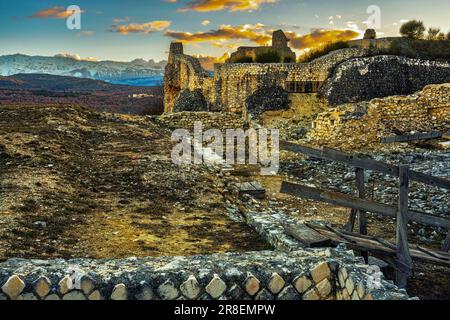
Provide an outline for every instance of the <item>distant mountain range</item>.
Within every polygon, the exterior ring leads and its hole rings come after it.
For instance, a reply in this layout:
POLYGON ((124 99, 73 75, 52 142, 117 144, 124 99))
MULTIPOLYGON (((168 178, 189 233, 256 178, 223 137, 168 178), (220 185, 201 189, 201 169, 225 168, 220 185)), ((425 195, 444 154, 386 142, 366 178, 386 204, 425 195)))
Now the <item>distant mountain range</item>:
POLYGON ((92 61, 77 59, 72 57, 62 56, 47 57, 43 56, 29 56, 20 54, 0 56, 0 75, 5 76, 20 74, 46 74, 62 76, 69 76, 81 78, 86 78, 98 80, 112 81, 160 76, 164 73, 164 68, 167 62, 166 61, 156 62, 154 60, 146 61, 142 59, 137 59, 130 62, 98 61, 92 61))
POLYGON ((136 89, 126 85, 115 84, 111 84, 105 81, 65 76, 58 76, 46 74, 16 74, 18 75, 4 77, 0 75, 0 89, 7 90, 26 90, 37 91, 41 90, 55 92, 107 92, 128 91, 136 89))

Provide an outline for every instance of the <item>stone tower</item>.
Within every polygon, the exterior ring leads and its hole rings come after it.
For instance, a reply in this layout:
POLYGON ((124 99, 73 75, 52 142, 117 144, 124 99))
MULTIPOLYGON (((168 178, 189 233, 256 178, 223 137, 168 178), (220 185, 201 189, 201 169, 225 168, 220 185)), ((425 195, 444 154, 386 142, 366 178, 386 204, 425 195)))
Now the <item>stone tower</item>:
POLYGON ((173 57, 176 55, 180 54, 184 54, 183 44, 180 42, 173 42, 170 44, 169 55, 169 63, 172 63, 173 61, 173 57))
POLYGON ((182 54, 184 53, 183 44, 180 42, 172 42, 170 45, 169 54, 182 54))
POLYGON ((287 48, 288 46, 289 39, 288 39, 285 34, 282 30, 278 30, 273 33, 272 44, 272 46, 275 48, 287 48))
POLYGON ((373 29, 368 29, 365 31, 364 38, 365 39, 376 39, 376 31, 373 29))

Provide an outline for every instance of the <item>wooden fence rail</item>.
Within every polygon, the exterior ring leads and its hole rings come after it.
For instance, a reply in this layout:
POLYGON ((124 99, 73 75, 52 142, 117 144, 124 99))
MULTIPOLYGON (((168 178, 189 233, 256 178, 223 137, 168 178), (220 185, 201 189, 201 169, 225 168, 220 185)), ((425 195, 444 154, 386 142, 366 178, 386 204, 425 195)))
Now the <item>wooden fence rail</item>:
MULTIPOLYGON (((303 154, 312 157, 333 161, 341 162, 355 167, 382 173, 399 178, 399 167, 397 166, 367 158, 342 152, 331 148, 316 149, 287 142, 280 142, 280 148, 284 150, 303 154)), ((450 181, 439 177, 435 177, 416 171, 410 170, 409 175, 409 179, 415 181, 450 190, 450 181)))
MULTIPOLYGON (((365 211, 378 214, 396 219, 398 209, 397 207, 351 196, 346 194, 309 187, 302 185, 287 182, 283 182, 281 188, 280 192, 312 200, 323 202, 356 210, 365 211)), ((416 211, 408 210, 407 212, 409 220, 425 225, 450 229, 450 220, 440 217, 416 211)))
POLYGON ((416 141, 425 140, 438 139, 442 137, 443 137, 443 133, 442 133, 438 131, 435 131, 426 133, 421 133, 402 135, 387 137, 385 137, 381 139, 381 143, 385 144, 392 143, 416 141))

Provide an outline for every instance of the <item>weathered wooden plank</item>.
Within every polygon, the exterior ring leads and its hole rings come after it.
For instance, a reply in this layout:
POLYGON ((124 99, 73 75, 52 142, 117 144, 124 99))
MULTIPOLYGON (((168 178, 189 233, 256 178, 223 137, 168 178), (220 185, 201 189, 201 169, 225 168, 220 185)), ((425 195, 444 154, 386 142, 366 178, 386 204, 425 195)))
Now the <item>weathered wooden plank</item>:
POLYGON ((397 250, 396 257, 400 264, 406 266, 406 270, 396 271, 396 284, 401 288, 406 288, 408 277, 410 277, 412 273, 412 261, 409 250, 408 239, 408 210, 409 200, 408 196, 409 188, 409 166, 402 165, 398 168, 400 169, 399 182, 399 205, 397 214, 396 235, 396 242, 397 250))
POLYGON ((331 246, 332 243, 330 238, 322 235, 316 231, 309 227, 303 224, 297 224, 293 225, 285 225, 284 228, 287 234, 299 241, 307 247, 312 248, 322 247, 326 247, 331 246))
MULTIPOLYGON (((395 218, 397 215, 397 207, 376 202, 357 198, 345 194, 334 192, 320 190, 322 189, 313 188, 287 182, 283 182, 281 188, 280 192, 327 203, 334 205, 361 210, 395 218)), ((416 211, 409 210, 408 215, 409 219, 421 224, 450 229, 450 220, 416 211)))
MULTIPOLYGON (((370 252, 373 255, 385 258, 390 257, 390 259, 395 268, 400 269, 405 267, 395 262, 396 254, 395 245, 385 242, 381 243, 374 237, 367 236, 346 232, 341 232, 346 235, 345 239, 336 234, 335 232, 330 230, 323 226, 317 225, 312 225, 308 223, 309 226, 324 236, 330 238, 332 242, 336 245, 340 243, 346 243, 347 247, 356 250, 362 250, 370 252)), ((438 252, 430 250, 424 251, 410 246, 410 251, 412 259, 416 261, 431 263, 444 266, 450 266, 450 254, 443 252, 438 252)))
POLYGON ((237 183, 236 185, 236 189, 237 187, 240 196, 245 195, 243 194, 248 194, 254 197, 259 199, 263 199, 265 197, 266 191, 259 182, 245 182, 243 183, 237 183))
POLYGON ((442 137, 444 135, 440 132, 438 131, 432 131, 434 132, 421 133, 411 134, 401 135, 395 136, 385 137, 381 139, 381 143, 385 144, 390 143, 403 142, 418 141, 423 140, 438 139, 442 137))
MULTIPOLYGON (((352 155, 330 148, 324 148, 320 150, 283 141, 284 142, 280 142, 280 147, 284 150, 304 154, 308 156, 327 160, 340 162, 368 170, 380 172, 391 176, 398 177, 399 175, 399 168, 396 166, 356 155, 352 155)), ((426 174, 410 170, 409 179, 431 185, 436 187, 445 188, 450 190, 450 180, 438 177, 434 177, 426 174)))

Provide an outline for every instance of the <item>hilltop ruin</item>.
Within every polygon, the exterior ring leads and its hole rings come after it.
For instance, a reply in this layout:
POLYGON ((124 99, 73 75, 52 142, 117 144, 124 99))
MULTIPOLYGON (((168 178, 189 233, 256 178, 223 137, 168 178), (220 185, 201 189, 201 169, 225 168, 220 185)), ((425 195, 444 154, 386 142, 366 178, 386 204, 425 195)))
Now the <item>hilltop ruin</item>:
POLYGON ((337 50, 308 63, 234 63, 239 57, 255 55, 259 50, 270 50, 291 51, 281 30, 274 33, 273 47, 239 48, 227 63, 215 65, 213 74, 203 69, 198 59, 184 53, 182 43, 172 43, 169 53, 169 61, 165 71, 165 113, 194 110, 182 110, 174 108, 180 100, 186 100, 181 105, 189 105, 189 96, 204 101, 199 111, 216 111, 246 114, 247 102, 260 88, 282 88, 288 95, 317 93, 331 105, 349 102, 356 102, 398 94, 410 94, 421 89, 424 85, 444 83, 450 80, 450 63, 426 61, 397 57, 378 55, 376 49, 385 48, 391 40, 381 39, 369 39, 357 40, 351 43, 351 48, 337 50), (396 79, 393 87, 392 80, 396 79), (377 83, 384 83, 384 87, 377 83))

